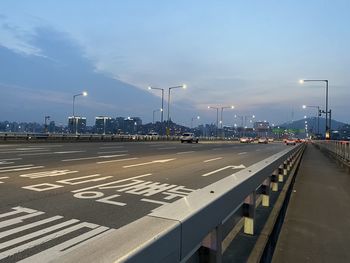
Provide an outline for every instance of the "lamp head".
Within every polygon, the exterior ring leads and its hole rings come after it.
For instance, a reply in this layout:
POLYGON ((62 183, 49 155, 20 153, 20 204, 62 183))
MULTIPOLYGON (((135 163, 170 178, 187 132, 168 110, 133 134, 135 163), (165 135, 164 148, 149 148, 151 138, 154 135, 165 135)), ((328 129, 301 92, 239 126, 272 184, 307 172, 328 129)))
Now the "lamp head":
POLYGON ((306 109, 307 106, 306 105, 302 105, 302 108, 305 109, 306 109))
POLYGON ((182 87, 183 89, 187 89, 187 85, 185 84, 183 84, 182 87))
POLYGON ((89 94, 85 91, 83 92, 82 93, 83 96, 87 96, 89 94))
POLYGON ((298 81, 300 82, 298 83, 303 84, 304 82, 304 80, 302 79, 298 81))

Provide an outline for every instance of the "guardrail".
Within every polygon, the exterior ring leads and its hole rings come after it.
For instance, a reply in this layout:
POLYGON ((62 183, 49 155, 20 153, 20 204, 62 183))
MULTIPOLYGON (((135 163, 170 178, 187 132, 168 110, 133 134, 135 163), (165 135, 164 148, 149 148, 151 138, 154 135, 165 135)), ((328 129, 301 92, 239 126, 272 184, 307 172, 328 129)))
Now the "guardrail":
POLYGON ((55 262, 78 262, 83 258, 85 262, 184 262, 188 261, 195 262, 222 262, 222 246, 224 238, 223 231, 223 225, 234 215, 238 213, 244 218, 244 233, 254 236, 255 230, 255 212, 257 200, 257 196, 261 196, 262 206, 267 208, 270 204, 270 197, 271 191, 279 191, 280 186, 301 157, 305 144, 300 144, 287 149, 219 181, 197 191, 171 204, 160 207, 148 215, 110 233, 101 238, 86 244, 61 256, 55 262))
MULTIPOLYGON (((151 136, 145 135, 110 135, 88 134, 59 134, 37 133, 0 133, 0 142, 7 141, 5 142, 20 141, 37 142, 44 141, 42 142, 59 141, 75 142, 107 141, 179 141, 181 136, 161 136, 155 135, 151 136)), ((223 140, 215 137, 199 137, 200 140, 210 141, 215 140, 223 140)))
POLYGON ((341 159, 346 162, 350 162, 350 142, 348 141, 343 141, 325 140, 319 141, 313 141, 313 143, 317 145, 322 149, 326 150, 332 153, 337 157, 340 159, 341 159))

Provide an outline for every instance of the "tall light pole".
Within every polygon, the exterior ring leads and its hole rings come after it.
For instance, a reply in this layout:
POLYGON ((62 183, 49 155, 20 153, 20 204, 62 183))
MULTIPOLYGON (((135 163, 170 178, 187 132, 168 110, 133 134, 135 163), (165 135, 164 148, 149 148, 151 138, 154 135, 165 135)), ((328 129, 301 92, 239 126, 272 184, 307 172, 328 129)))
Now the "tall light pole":
POLYGON ((157 109, 153 110, 153 122, 152 122, 154 125, 155 121, 155 113, 159 111, 160 111, 162 115, 163 112, 163 109, 157 109))
POLYGON ((224 109, 233 109, 236 107, 232 106, 225 106, 221 107, 221 118, 220 123, 221 121, 221 130, 223 127, 223 113, 224 109))
POLYGON ((73 122, 75 125, 75 130, 77 135, 77 126, 78 126, 76 121, 75 114, 75 101, 76 97, 81 96, 86 96, 89 94, 85 91, 82 91, 84 92, 74 95, 73 96, 73 122))
POLYGON ((208 109, 215 109, 217 114, 215 115, 217 115, 216 118, 216 137, 218 137, 218 126, 219 112, 219 107, 208 106, 208 109))
MULTIPOLYGON (((188 87, 184 84, 182 85, 171 87, 168 88, 168 104, 167 121, 168 125, 169 126, 170 120, 170 111, 171 95, 171 90, 174 89, 183 88, 181 89, 185 89, 188 87)), ((169 130, 166 131, 168 132, 166 133, 169 133, 169 130)), ((169 128, 168 126, 167 129, 170 129, 169 128)))
POLYGON ((303 109, 310 108, 317 108, 317 134, 319 134, 319 117, 321 113, 320 108, 319 106, 314 106, 310 105, 312 106, 308 105, 303 105, 303 107, 302 105, 303 109))
POLYGON ((44 130, 46 134, 48 131, 48 127, 47 122, 50 118, 50 116, 45 116, 45 126, 44 130))
POLYGON ((150 86, 147 88, 150 90, 154 89, 155 90, 161 90, 162 95, 161 100, 161 123, 163 123, 163 119, 164 105, 164 89, 162 88, 157 88, 150 86))
POLYGON ((301 80, 299 81, 301 84, 305 82, 324 82, 326 85, 326 106, 325 104, 326 110, 325 109, 326 120, 325 135, 326 139, 329 139, 330 137, 329 125, 328 116, 329 112, 328 111, 328 80, 309 79, 308 79, 304 80, 301 80))

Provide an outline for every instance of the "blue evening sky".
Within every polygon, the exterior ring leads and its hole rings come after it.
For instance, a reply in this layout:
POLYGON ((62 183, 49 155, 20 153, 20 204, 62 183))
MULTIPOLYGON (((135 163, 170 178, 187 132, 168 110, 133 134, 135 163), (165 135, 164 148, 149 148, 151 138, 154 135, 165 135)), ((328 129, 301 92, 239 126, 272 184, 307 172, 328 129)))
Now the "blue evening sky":
POLYGON ((146 121, 152 121, 152 111, 160 106, 159 93, 146 90, 148 85, 165 88, 184 83, 188 85, 188 90, 173 90, 171 115, 174 121, 189 125, 191 117, 201 115, 200 122, 209 123, 216 121, 215 111, 206 109, 208 105, 215 106, 235 105, 236 110, 225 110, 224 124, 234 124, 234 114, 243 115, 255 114, 257 118, 275 123, 290 121, 294 111, 294 120, 306 115, 316 116, 313 110, 301 110, 303 104, 324 106, 324 85, 320 83, 299 85, 298 80, 302 78, 330 79, 330 104, 334 118, 349 123, 349 107, 350 31, 350 1, 330 0, 299 0, 279 1, 275 0, 199 1, 182 0, 178 1, 150 0, 106 1, 67 1, 34 1, 1 0, 0 5, 0 89, 2 93, 0 107, 0 120, 42 121, 44 115, 51 114, 57 122, 66 123, 66 117, 71 114, 72 95, 85 89, 89 91, 89 97, 77 99, 77 107, 82 115, 87 116, 92 124, 94 116, 100 115, 121 116, 139 116, 146 121))

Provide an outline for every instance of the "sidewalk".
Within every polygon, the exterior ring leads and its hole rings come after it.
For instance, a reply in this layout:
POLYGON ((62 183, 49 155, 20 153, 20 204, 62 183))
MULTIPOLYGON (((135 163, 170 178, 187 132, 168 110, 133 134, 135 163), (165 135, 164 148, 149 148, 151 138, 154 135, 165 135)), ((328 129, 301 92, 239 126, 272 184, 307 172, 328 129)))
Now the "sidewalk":
POLYGON ((276 263, 285 262, 350 262, 350 175, 336 164, 334 160, 330 159, 313 145, 308 145, 301 163, 296 179, 286 215, 276 247, 272 262, 276 263))

